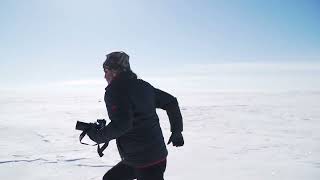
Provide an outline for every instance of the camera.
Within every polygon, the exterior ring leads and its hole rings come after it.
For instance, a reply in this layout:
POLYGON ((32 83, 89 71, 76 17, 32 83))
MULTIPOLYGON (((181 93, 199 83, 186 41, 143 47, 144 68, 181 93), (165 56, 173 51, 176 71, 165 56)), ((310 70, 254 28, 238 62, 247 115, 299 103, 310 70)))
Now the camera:
POLYGON ((103 129, 101 128, 105 127, 106 123, 106 120, 104 119, 97 119, 97 122, 93 123, 87 123, 79 121, 77 121, 75 129, 77 130, 86 131, 93 127, 94 128, 99 129, 103 129))
MULTIPOLYGON (((75 129, 78 130, 82 131, 82 132, 79 137, 79 139, 80 143, 86 145, 90 145, 86 143, 81 142, 83 141, 82 140, 87 133, 90 128, 94 128, 98 130, 99 130, 106 126, 106 120, 104 119, 96 119, 98 120, 94 123, 87 123, 79 121, 77 121, 75 129)), ((98 143, 95 145, 98 145, 97 151, 100 157, 102 157, 104 155, 103 152, 107 147, 109 143, 110 142, 106 142, 101 148, 98 143)))

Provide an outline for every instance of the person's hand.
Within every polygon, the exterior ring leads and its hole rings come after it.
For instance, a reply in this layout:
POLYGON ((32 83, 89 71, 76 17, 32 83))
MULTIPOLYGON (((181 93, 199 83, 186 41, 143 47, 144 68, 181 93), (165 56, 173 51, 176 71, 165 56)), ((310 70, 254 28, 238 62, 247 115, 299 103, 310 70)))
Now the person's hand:
POLYGON ((170 137, 168 143, 169 145, 172 141, 173 146, 178 147, 183 146, 184 144, 184 140, 183 136, 181 132, 175 132, 175 133, 173 132, 170 137))
POLYGON ((87 131, 87 134, 91 140, 99 144, 104 143, 106 143, 107 142, 105 138, 103 137, 102 136, 99 130, 95 129, 97 128, 93 126, 87 131))

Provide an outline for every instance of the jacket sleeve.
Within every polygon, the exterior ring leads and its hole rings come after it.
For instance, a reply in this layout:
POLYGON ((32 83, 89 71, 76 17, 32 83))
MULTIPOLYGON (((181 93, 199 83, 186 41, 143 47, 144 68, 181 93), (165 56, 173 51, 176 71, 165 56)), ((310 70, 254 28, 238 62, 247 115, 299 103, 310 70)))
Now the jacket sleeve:
POLYGON ((106 91, 105 97, 105 101, 110 121, 107 126, 100 130, 100 136, 104 137, 107 141, 111 141, 109 140, 115 139, 126 133, 128 130, 132 128, 133 117, 133 113, 130 104, 128 96, 126 90, 122 90, 116 89, 118 90, 114 90, 106 91))
POLYGON ((182 132, 183 130, 183 122, 182 117, 178 103, 177 99, 171 95, 161 90, 155 88, 155 96, 156 108, 159 108, 165 110, 168 116, 170 123, 171 128, 171 132, 175 133, 176 132, 182 132))

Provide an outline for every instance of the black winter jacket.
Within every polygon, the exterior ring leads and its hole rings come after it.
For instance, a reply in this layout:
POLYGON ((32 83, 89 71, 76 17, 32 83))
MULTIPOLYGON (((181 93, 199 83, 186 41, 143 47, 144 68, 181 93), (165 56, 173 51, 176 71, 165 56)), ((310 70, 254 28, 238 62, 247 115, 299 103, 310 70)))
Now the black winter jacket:
POLYGON ((102 135, 108 140, 116 139, 118 150, 124 163, 134 166, 143 166, 157 161, 166 158, 168 153, 160 126, 158 116, 156 113, 156 108, 160 108, 167 111, 171 127, 171 132, 182 132, 183 130, 182 116, 178 104, 177 99, 171 95, 165 92, 155 88, 148 83, 140 79, 138 79, 134 73, 126 72, 127 73, 122 73, 106 87, 105 100, 109 118, 111 121, 102 131, 102 135))

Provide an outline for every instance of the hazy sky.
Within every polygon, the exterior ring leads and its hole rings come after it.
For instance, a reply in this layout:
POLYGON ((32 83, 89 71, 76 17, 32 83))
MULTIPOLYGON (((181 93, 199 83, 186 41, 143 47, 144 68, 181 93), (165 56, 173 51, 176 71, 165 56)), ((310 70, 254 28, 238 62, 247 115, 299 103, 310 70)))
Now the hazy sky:
POLYGON ((1 88, 22 88, 41 84, 88 85, 104 83, 103 72, 101 66, 105 58, 105 54, 114 50, 123 50, 129 54, 132 68, 141 77, 148 80, 157 85, 173 89, 212 90, 250 90, 259 89, 263 90, 282 89, 298 90, 303 89, 320 90, 320 0, 275 0, 265 1, 259 0, 201 1, 163 0, 159 1, 137 0, 99 0, 0 0, 0 78, 1 88))

